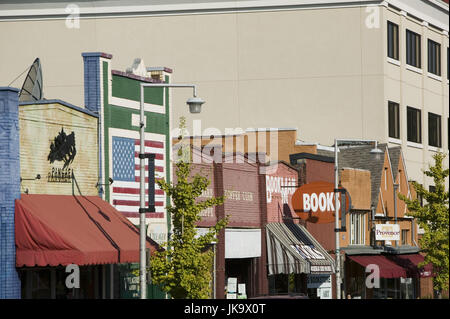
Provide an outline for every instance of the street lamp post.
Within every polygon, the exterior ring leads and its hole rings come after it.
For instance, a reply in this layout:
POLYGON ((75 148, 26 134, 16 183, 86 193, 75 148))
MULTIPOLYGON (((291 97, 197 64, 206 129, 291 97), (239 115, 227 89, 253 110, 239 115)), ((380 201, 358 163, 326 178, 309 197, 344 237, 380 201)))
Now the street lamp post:
MULTIPOLYGON (((158 83, 141 83, 140 88, 140 162, 140 239, 140 299, 146 299, 146 251, 145 210, 145 160, 143 156, 145 153, 145 141, 144 92, 144 87, 165 87, 188 88, 193 88, 193 97, 188 99, 186 103, 189 105, 190 113, 200 113, 202 104, 206 102, 198 97, 197 94, 196 86, 192 84, 180 84, 158 83)), ((170 145, 166 145, 166 147, 171 147, 170 145)))
POLYGON ((383 152, 378 148, 378 141, 374 140, 348 139, 335 139, 334 147, 335 155, 334 171, 335 183, 334 187, 335 199, 335 238, 336 278, 336 298, 341 300, 341 282, 342 280, 340 270, 340 235, 341 228, 339 226, 339 217, 338 204, 339 200, 338 195, 339 180, 338 167, 338 144, 341 142, 352 142, 371 143, 375 143, 375 148, 370 151, 373 154, 379 154, 383 152))

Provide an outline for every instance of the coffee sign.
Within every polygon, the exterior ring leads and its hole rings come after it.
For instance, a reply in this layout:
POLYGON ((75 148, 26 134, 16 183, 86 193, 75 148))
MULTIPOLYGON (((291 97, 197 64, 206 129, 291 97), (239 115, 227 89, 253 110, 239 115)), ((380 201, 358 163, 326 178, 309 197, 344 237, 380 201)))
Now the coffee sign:
MULTIPOLYGON (((298 188, 295 192, 292 198, 292 204, 295 212, 301 219, 309 222, 321 224, 326 223, 330 223, 335 221, 335 199, 334 186, 332 183, 324 182, 311 182, 313 183, 306 184, 298 188)), ((346 192, 346 210, 348 210, 350 201, 348 194, 346 192)), ((338 205, 337 209, 340 211, 341 193, 338 193, 338 205)))

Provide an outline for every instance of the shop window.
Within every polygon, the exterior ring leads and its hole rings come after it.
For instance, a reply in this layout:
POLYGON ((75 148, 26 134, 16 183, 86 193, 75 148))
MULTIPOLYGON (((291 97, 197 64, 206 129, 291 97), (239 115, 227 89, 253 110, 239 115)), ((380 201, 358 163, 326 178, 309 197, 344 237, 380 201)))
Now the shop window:
POLYGON ((350 244, 353 245, 364 245, 365 243, 365 214, 363 213, 351 213, 350 218, 350 244))
POLYGON ((409 230, 405 229, 403 229, 401 233, 401 241, 402 245, 408 245, 408 238, 409 230))
POLYGON ((400 137, 400 123, 399 108, 399 104, 394 102, 389 101, 388 104, 388 109, 389 133, 389 137, 397 139, 401 138, 400 137))
POLYGON ((417 68, 421 68, 421 39, 420 35, 409 30, 406 30, 406 60, 407 64, 413 66, 417 68))
POLYGON ((399 60, 399 30, 398 25, 388 21, 387 29, 388 35, 387 33, 388 45, 388 57, 393 58, 391 59, 399 60))
POLYGON ((421 143, 422 138, 421 127, 421 110, 410 107, 407 107, 407 140, 411 142, 417 143, 421 143))
POLYGON ((430 146, 439 147, 439 149, 442 145, 441 140, 441 116, 432 113, 428 113, 428 136, 429 144, 430 146))
POLYGON ((275 275, 269 275, 269 294, 272 295, 298 294, 305 293, 306 291, 306 281, 301 274, 288 274, 290 275, 282 274, 275 275))
POLYGON ((428 72, 439 76, 441 75, 441 46, 440 44, 429 39, 428 40, 428 72))
POLYGON ((403 299, 415 299, 415 280, 412 278, 400 278, 400 298, 403 299))

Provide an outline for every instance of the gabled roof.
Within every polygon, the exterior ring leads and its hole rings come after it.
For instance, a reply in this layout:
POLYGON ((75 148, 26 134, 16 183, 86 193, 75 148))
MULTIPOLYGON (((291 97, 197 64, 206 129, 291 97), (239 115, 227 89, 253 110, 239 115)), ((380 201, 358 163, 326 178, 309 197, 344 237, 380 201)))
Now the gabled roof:
POLYGON ((389 148, 389 155, 391 163, 394 181, 396 180, 399 170, 400 159, 401 155, 401 147, 399 146, 397 147, 393 147, 389 148))
POLYGON ((344 148, 340 147, 340 151, 338 157, 339 162, 338 164, 340 169, 345 168, 354 168, 368 170, 371 174, 371 204, 376 207, 378 202, 378 198, 381 184, 381 180, 384 164, 385 155, 387 150, 387 144, 379 144, 378 148, 384 152, 376 155, 370 152, 373 148, 373 146, 367 146, 344 148))

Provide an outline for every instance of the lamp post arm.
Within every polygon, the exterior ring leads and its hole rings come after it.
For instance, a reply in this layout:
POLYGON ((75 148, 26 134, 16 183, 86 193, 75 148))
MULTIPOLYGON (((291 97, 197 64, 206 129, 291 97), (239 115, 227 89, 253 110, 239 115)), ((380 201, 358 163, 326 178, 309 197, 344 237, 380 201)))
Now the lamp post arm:
POLYGON ((188 88, 193 88, 193 96, 196 97, 197 97, 197 89, 196 85, 192 84, 182 84, 164 83, 141 83, 141 91, 143 87, 165 87, 188 88))

